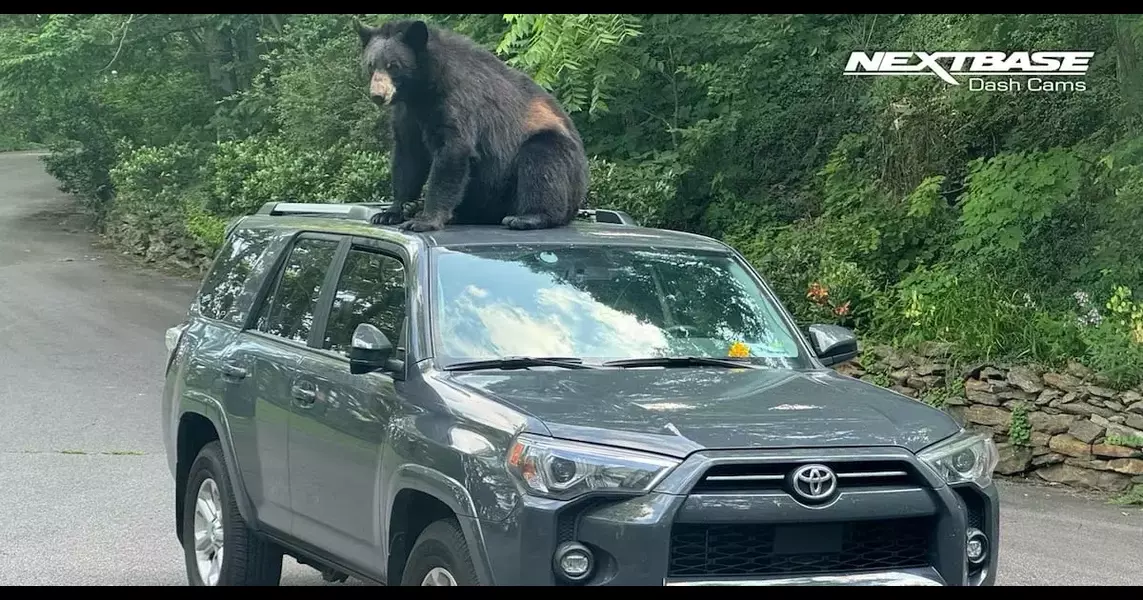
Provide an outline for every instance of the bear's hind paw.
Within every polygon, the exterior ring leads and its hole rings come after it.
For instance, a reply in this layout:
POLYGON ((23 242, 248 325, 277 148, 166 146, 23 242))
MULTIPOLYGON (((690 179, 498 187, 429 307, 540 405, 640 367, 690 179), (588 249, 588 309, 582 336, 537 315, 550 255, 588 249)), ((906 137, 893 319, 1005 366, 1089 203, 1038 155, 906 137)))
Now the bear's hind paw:
POLYGON ((502 225, 510 229, 519 230, 525 230, 542 229, 551 227, 551 225, 546 217, 539 215, 511 215, 506 217, 502 221, 502 225))

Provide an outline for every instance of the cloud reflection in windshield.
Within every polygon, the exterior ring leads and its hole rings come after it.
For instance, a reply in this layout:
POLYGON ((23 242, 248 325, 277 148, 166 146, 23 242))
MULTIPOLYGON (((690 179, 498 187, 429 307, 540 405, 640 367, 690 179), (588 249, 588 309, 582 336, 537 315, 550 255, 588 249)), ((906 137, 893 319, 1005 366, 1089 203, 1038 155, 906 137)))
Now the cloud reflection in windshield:
POLYGON ((684 355, 726 357, 732 345, 745 345, 753 357, 797 358, 799 350, 775 311, 745 271, 727 255, 704 255, 685 252, 605 247, 512 248, 437 249, 434 308, 438 311, 437 354, 464 360, 518 355, 576 357, 595 360, 684 355))

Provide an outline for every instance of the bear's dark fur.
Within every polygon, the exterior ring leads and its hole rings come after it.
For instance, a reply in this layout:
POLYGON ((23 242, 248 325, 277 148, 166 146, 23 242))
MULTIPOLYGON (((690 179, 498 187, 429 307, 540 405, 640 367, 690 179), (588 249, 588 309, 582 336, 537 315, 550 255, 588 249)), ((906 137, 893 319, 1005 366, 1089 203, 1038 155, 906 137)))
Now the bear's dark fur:
POLYGON ((402 229, 418 231, 438 230, 446 224, 500 224, 513 229, 537 229, 564 226, 574 218, 585 200, 590 174, 580 133, 555 99, 525 74, 506 65, 502 60, 462 35, 412 20, 399 20, 372 27, 356 23, 363 48, 363 64, 371 77, 370 95, 379 106, 390 106, 394 146, 392 159, 393 207, 380 217, 383 224, 399 223, 402 229), (427 183, 423 207, 415 219, 404 221, 402 206, 416 200, 427 183))

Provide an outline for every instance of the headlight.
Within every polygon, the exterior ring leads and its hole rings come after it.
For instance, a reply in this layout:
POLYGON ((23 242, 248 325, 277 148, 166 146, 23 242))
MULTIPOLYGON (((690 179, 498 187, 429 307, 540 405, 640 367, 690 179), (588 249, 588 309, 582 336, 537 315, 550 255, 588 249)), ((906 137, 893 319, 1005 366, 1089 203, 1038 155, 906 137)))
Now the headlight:
POLYGON ((643 453, 530 435, 521 433, 511 447, 506 460, 508 469, 528 493, 557 500, 568 500, 596 491, 635 495, 646 493, 680 463, 671 459, 643 453))
POLYGON ((999 461, 998 451, 991 437, 986 435, 963 432, 918 454, 918 458, 930 466, 950 485, 972 482, 983 488, 992 482, 992 474, 999 461))

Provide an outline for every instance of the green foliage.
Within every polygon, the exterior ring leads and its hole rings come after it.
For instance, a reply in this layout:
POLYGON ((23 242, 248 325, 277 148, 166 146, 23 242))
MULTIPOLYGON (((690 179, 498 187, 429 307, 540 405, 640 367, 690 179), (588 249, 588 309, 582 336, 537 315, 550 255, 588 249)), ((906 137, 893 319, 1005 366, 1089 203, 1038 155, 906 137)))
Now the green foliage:
POLYGON ((675 195, 678 180, 682 173, 681 167, 670 156, 662 156, 638 162, 633 161, 615 162, 597 158, 590 159, 591 181, 587 203, 588 207, 607 207, 626 211, 646 226, 659 226, 669 219, 663 212, 665 204, 675 195))
POLYGON ((920 398, 923 403, 938 409, 943 408, 947 402, 947 396, 942 387, 923 393, 920 398))
POLYGON ((361 149, 380 150, 378 131, 378 111, 369 99, 367 85, 362 72, 358 37, 352 33, 352 22, 348 15, 313 14, 295 16, 284 25, 282 33, 266 35, 271 48, 265 56, 263 66, 250 89, 239 91, 220 115, 218 123, 227 133, 222 139, 234 139, 267 129, 279 131, 283 138, 296 147, 318 149, 333 145, 350 144, 361 149), (261 127, 252 130, 253 123, 261 127))
POLYGON ((1098 317, 1097 322, 1081 330, 1087 346, 1084 362, 1103 376, 1115 387, 1126 389, 1143 381, 1143 302, 1131 300, 1131 290, 1119 285, 1106 304, 1108 315, 1098 317))
POLYGON ((1120 505, 1143 505, 1143 484, 1136 484, 1126 493, 1113 499, 1112 503, 1120 505))
POLYGON ((530 72, 537 83, 549 91, 554 91, 566 110, 575 113, 586 109, 590 115, 607 111, 612 81, 617 77, 638 75, 638 69, 625 60, 627 52, 626 41, 640 35, 640 23, 635 15, 569 14, 508 14, 503 17, 510 27, 496 48, 497 53, 509 56, 508 64, 530 72))
POLYGON ((158 147, 144 146, 135 149, 123 144, 117 153, 125 157, 110 171, 109 178, 117 192, 112 205, 107 210, 107 218, 114 223, 128 223, 149 235, 130 238, 138 251, 146 251, 152 244, 152 237, 167 239, 189 237, 191 241, 200 243, 207 252, 217 248, 219 240, 204 227, 204 222, 214 217, 202 213, 200 202, 195 194, 202 177, 203 151, 189 144, 179 143, 158 147))
MULTIPOLYGON (((47 146, 47 170, 102 219, 115 242, 147 255, 214 252, 228 219, 275 200, 334 202, 385 199, 389 194, 387 115, 369 102, 353 19, 375 24, 396 17, 425 18, 471 36, 553 92, 573 116, 589 150, 592 178, 589 206, 623 208, 646 224, 715 236, 735 246, 761 271, 801 323, 828 322, 852 327, 869 343, 951 342, 956 360, 1031 359, 1048 364, 1079 358, 1121 388, 1143 380, 1143 307, 1130 293, 1143 285, 1143 19, 1137 15, 812 15, 624 14, 620 15, 22 14, 0 16, 0 149, 47 146), (1084 92, 1006 94, 975 91, 924 77, 847 78, 840 73, 853 49, 979 50, 1001 48, 1094 50, 1084 92)), ((941 405, 956 388, 931 390, 927 400, 941 405)))
POLYGON ((340 144, 318 149, 298 149, 277 138, 255 138, 217 144, 214 153, 207 162, 207 200, 204 208, 214 214, 229 217, 252 213, 268 201, 310 202, 377 202, 389 196, 389 168, 387 155, 358 149, 349 144, 340 144))
POLYGON ((1105 440, 1106 444, 1138 448, 1143 448, 1143 436, 1132 436, 1108 435, 1105 440))
POLYGON ((966 183, 968 190, 960 203, 962 209, 960 238, 954 247, 959 252, 985 255, 1016 252, 1020 249, 1026 236, 1034 235, 1042 223, 1073 197, 1081 182, 1082 173, 1079 159, 1069 150, 1057 148, 1049 152, 1037 153, 1014 152, 1001 154, 986 161, 980 157, 970 163, 966 183))
POLYGON ((888 389, 893 386, 893 382, 887 374, 881 373, 870 373, 862 377, 862 379, 877 386, 888 389))
POLYGON ((1019 402, 1013 408, 1011 414, 1008 435, 1009 441, 1014 444, 1020 446, 1028 446, 1030 443, 1032 428, 1028 418, 1028 413, 1029 409, 1027 403, 1019 402))
POLYGON ((130 212, 145 211, 163 212, 169 206, 179 206, 184 200, 184 191, 199 179, 203 157, 200 150, 188 144, 172 144, 164 146, 144 146, 137 148, 124 147, 119 151, 125 158, 112 169, 109 175, 117 190, 116 207, 130 212))
POLYGON ((978 267, 953 264, 938 264, 931 267, 921 267, 897 283, 879 315, 878 329, 882 336, 907 345, 929 342, 951 342, 958 357, 992 359, 1005 357, 1028 358, 1051 363, 1082 351, 1076 335, 1069 337, 1061 324, 1063 317, 1036 309, 1022 291, 1009 289, 993 274, 978 267), (1049 338, 1058 345, 1044 346, 1044 332, 1053 330, 1055 335, 1049 338))
POLYGON ((964 382, 960 379, 952 379, 943 386, 927 390, 920 399, 925 403, 936 408, 943 408, 948 405, 949 398, 964 398, 964 382))
POLYGON ((194 239, 200 242, 207 248, 209 253, 215 252, 222 247, 227 220, 205 211, 199 203, 188 202, 184 207, 187 233, 194 239))

